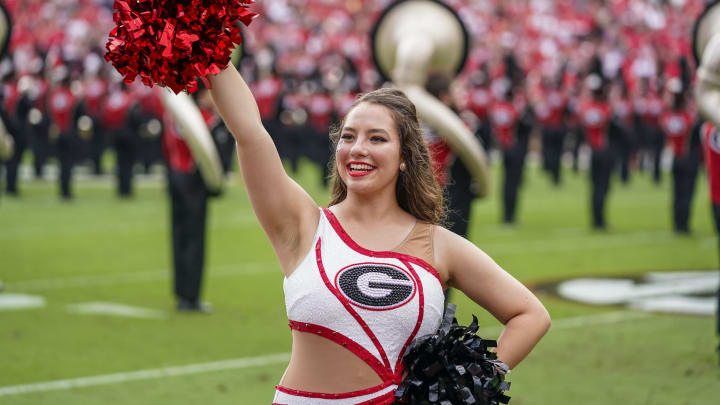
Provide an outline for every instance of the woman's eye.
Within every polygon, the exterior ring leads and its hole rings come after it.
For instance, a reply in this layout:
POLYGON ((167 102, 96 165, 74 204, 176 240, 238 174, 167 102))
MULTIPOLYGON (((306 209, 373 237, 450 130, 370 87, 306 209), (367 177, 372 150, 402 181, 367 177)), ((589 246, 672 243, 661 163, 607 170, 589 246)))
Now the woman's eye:
POLYGON ((376 136, 371 138, 371 140, 375 142, 384 142, 387 140, 383 137, 379 136, 376 136))
POLYGON ((341 137, 341 139, 348 140, 352 139, 354 137, 350 134, 342 134, 341 137))

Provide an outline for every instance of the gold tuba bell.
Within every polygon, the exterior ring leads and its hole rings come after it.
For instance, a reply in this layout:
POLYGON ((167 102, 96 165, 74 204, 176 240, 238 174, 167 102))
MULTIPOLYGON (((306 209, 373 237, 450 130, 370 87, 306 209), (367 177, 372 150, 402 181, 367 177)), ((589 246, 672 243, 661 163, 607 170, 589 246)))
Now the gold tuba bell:
POLYGON ((454 77, 462 70, 467 57, 469 45, 469 37, 466 29, 459 17, 448 5, 436 0, 401 0, 390 5, 380 16, 371 34, 374 61, 381 75, 402 90, 415 105, 420 119, 435 129, 461 159, 472 175, 478 196, 486 196, 489 188, 489 179, 486 154, 481 144, 458 116, 447 106, 424 89, 429 75, 435 73, 445 74, 449 77, 454 77))
POLYGON ((206 123, 198 107, 189 95, 183 92, 175 94, 168 89, 163 89, 162 93, 164 105, 173 117, 189 149, 208 190, 214 192, 221 191, 223 186, 223 173, 218 152, 206 123))

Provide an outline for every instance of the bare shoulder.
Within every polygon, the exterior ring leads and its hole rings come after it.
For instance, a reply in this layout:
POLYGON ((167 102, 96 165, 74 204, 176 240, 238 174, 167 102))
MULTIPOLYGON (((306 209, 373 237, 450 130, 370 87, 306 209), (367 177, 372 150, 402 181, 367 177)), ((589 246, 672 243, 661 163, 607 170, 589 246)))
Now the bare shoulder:
POLYGON ((436 264, 439 272, 447 277, 448 285, 456 287, 457 277, 470 269, 474 272, 478 273, 488 269, 493 269, 497 266, 487 254, 469 240, 441 226, 436 224, 434 234, 434 244, 436 264))
POLYGON ((474 251, 481 252, 481 250, 471 242, 465 238, 439 225, 435 225, 434 236, 434 240, 436 256, 436 261, 442 258, 451 259, 454 254, 465 252, 469 250, 474 251))
POLYGON ((454 250, 457 249, 459 244, 469 243, 465 239, 440 225, 434 225, 433 234, 433 242, 435 265, 437 270, 441 276, 444 284, 450 286, 452 275, 453 264, 451 259, 455 255, 454 250))

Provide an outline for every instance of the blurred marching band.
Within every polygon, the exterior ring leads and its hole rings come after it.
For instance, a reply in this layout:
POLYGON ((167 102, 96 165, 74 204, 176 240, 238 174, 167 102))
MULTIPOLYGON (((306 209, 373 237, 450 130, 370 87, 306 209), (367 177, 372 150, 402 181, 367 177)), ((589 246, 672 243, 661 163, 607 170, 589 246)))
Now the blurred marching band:
MULTIPOLYGON (((699 119, 691 94, 695 71, 691 47, 693 23, 704 7, 704 0, 446 0, 462 19, 470 33, 471 45, 465 70, 453 81, 449 103, 482 142, 486 150, 498 150, 505 166, 505 222, 515 222, 515 203, 527 154, 537 152, 552 184, 560 185, 562 162, 571 162, 575 170, 585 169, 581 156, 590 156, 594 227, 605 228, 604 204, 614 172, 624 184, 639 170, 662 182, 663 162, 672 162, 675 231, 689 232, 689 209, 701 160, 699 119)), ((18 169, 26 150, 32 151, 34 176, 42 177, 51 157, 58 163, 60 196, 72 199, 72 168, 83 164, 98 176, 106 171, 102 158, 107 150, 114 150, 119 196, 132 196, 132 174, 162 163, 174 146, 171 137, 162 136, 169 125, 158 88, 147 88, 138 81, 127 85, 103 59, 107 35, 112 26, 112 0, 3 0, 14 21, 9 53, 0 63, 2 120, 13 140, 14 152, 4 163, 6 193, 18 195, 18 169)), ((236 64, 254 92, 265 125, 283 156, 294 170, 301 156, 323 167, 322 183, 327 184, 330 151, 329 128, 343 116, 357 95, 383 86, 383 79, 372 61, 369 34, 375 21, 392 0, 261 0, 252 8, 262 15, 244 35, 243 55, 236 64)), ((195 98, 216 142, 225 172, 231 170, 234 142, 205 96, 195 98)), ((455 157, 448 146, 438 137, 427 136, 441 180, 455 157)))

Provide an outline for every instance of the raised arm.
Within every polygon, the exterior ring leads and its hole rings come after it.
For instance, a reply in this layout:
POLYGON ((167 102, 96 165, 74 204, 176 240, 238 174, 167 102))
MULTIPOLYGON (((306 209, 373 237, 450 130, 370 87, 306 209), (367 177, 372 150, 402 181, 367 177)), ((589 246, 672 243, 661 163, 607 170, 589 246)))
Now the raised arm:
POLYGON ((550 316, 540 301, 526 287, 505 271, 486 254, 469 241, 445 229, 438 227, 435 240, 438 265, 446 268, 450 277, 447 284, 464 292, 468 297, 488 311, 505 326, 498 340, 497 357, 512 369, 525 358, 550 327, 550 316))
POLYGON ((244 80, 231 63, 224 71, 210 78, 212 87, 210 91, 216 107, 236 141, 240 167, 252 206, 261 225, 268 236, 284 270, 288 275, 300 260, 300 256, 311 244, 319 216, 318 207, 309 195, 286 174, 275 146, 262 124, 256 101, 244 80))

